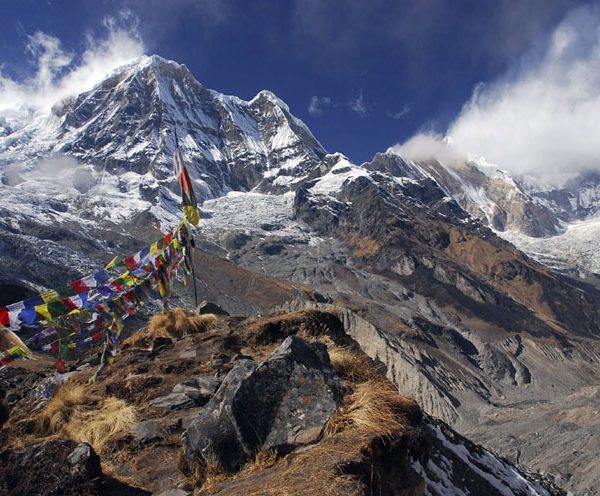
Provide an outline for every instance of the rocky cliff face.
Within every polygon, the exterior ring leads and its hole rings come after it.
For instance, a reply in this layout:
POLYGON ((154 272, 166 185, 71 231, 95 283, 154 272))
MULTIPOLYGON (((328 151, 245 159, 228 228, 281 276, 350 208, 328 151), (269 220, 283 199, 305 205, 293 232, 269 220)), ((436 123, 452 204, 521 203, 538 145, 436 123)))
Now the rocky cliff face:
POLYGON ((507 173, 497 168, 468 161, 454 163, 450 167, 435 160, 419 162, 407 161, 389 150, 383 154, 376 154, 372 162, 363 165, 369 169, 387 172, 400 177, 406 176, 418 179, 428 177, 436 181, 446 194, 455 199, 464 210, 490 227, 498 231, 515 231, 534 237, 540 237, 558 234, 561 229, 561 217, 560 212, 538 202, 514 179, 507 173))
POLYGON ((25 200, 39 219, 47 212, 56 212, 61 219, 125 222, 132 214, 154 207, 159 220, 176 209, 174 193, 177 185, 172 166, 176 137, 189 164, 190 173, 200 199, 220 196, 232 190, 246 191, 259 186, 274 191, 286 191, 311 171, 326 153, 305 125, 291 114, 287 106, 270 92, 264 91, 248 102, 207 89, 198 83, 184 66, 153 56, 121 68, 90 91, 55 104, 50 115, 36 117, 26 122, 17 121, 0 136, 0 164, 4 164, 2 187, 10 196, 18 191, 31 196, 15 198, 14 207, 25 200))

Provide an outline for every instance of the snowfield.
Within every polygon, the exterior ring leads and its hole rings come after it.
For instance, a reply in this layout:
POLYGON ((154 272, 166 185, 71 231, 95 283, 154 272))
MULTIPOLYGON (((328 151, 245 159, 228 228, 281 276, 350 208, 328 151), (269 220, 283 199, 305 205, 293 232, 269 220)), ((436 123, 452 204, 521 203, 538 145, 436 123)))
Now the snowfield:
POLYGON ((497 232, 498 235, 509 241, 536 260, 552 268, 563 270, 578 270, 583 277, 586 272, 600 274, 600 216, 569 224, 564 233, 557 236, 546 238, 534 238, 513 232, 497 232))

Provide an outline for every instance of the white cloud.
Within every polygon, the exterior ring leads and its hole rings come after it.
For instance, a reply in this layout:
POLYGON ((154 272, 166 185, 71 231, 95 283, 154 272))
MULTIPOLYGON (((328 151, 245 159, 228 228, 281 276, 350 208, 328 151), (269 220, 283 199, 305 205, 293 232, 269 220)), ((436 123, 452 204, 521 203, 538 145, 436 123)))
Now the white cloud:
POLYGON ((362 89, 361 88, 359 95, 355 99, 348 101, 348 105, 351 110, 356 113, 362 117, 366 116, 368 112, 368 104, 364 96, 362 89))
MULTIPOLYGON (((558 181, 577 172, 600 168, 600 8, 587 6, 572 11, 556 28, 544 45, 531 52, 500 79, 490 84, 479 84, 446 133, 451 137, 453 151, 462 155, 476 155, 516 174, 531 174, 558 181)), ((447 146, 433 134, 417 134, 404 144, 393 147, 396 152, 418 156, 431 155, 448 159, 447 146)))
POLYGON ((137 19, 130 11, 124 10, 115 17, 106 17, 103 22, 103 35, 99 36, 89 32, 86 42, 86 49, 79 57, 65 51, 59 39, 39 31, 28 37, 27 51, 35 60, 37 69, 33 77, 24 81, 16 81, 0 73, 0 109, 24 107, 35 110, 47 111, 52 105, 62 99, 90 89, 116 68, 144 54, 144 47, 137 30, 137 19))
POLYGON ((333 105, 332 98, 325 96, 321 97, 317 96, 312 96, 309 103, 308 110, 309 114, 316 117, 322 115, 325 109, 326 108, 333 105))
POLYGON ((401 145, 399 144, 390 148, 390 151, 410 160, 419 161, 437 160, 451 166, 454 162, 465 160, 465 155, 461 153, 451 141, 433 133, 419 133, 401 145))
POLYGON ((585 7, 574 11, 556 28, 541 56, 528 58, 511 75, 491 85, 480 85, 447 132, 461 148, 475 154, 480 155, 510 171, 551 177, 591 169, 600 169, 600 8, 585 7))

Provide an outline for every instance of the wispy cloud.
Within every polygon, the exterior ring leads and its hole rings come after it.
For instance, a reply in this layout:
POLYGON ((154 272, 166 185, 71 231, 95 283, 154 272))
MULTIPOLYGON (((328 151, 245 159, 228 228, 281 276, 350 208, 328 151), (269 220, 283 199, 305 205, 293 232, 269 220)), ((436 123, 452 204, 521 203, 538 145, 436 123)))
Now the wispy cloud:
MULTIPOLYGON (((555 29, 542 47, 537 47, 500 79, 491 83, 478 85, 467 103, 447 131, 452 143, 451 155, 478 155, 516 174, 531 174, 559 180, 570 174, 587 170, 600 170, 600 18, 600 6, 587 6, 573 10, 555 29)), ((447 159, 448 144, 439 140, 440 136, 423 133, 415 136, 402 145, 398 145, 393 149, 408 156, 419 157, 429 154, 447 159)))
POLYGON ((40 31, 28 36, 27 52, 33 59, 36 66, 36 72, 31 78, 23 81, 14 80, 0 72, 0 109, 23 107, 33 110, 47 110, 56 102, 91 88, 117 67, 144 54, 144 46, 138 32, 138 20, 129 10, 122 10, 115 16, 104 18, 100 34, 89 32, 86 39, 86 49, 80 54, 70 53, 64 49, 60 40, 40 31))
POLYGON ((452 165, 457 161, 465 160, 465 155, 458 150, 451 140, 440 135, 431 133, 419 133, 411 138, 403 144, 398 144, 392 147, 391 150, 405 158, 417 161, 426 161, 434 159, 448 165, 452 165))
POLYGON ((369 105, 364 96, 362 88, 358 96, 348 102, 348 106, 351 110, 359 115, 359 116, 364 117, 367 115, 369 109, 369 105))
POLYGON ((401 110, 397 112, 388 111, 387 116, 392 119, 397 120, 399 120, 410 112, 410 106, 406 103, 401 110))
POLYGON ((373 45, 392 46, 403 63, 403 79, 419 84, 438 70, 439 58, 431 57, 431 53, 446 53, 449 58, 458 54, 451 49, 468 46, 468 56, 462 61, 470 66, 460 70, 479 68, 483 65, 500 70, 558 22, 566 11, 582 0, 529 0, 522 2, 511 0, 497 0, 493 2, 478 2, 477 15, 458 12, 454 3, 441 0, 406 0, 394 2, 381 0, 294 0, 294 14, 291 20, 291 34, 296 44, 311 62, 327 67, 342 66, 349 71, 355 71, 358 54, 368 53, 368 47, 373 45), (448 44, 448 33, 460 33, 463 45, 448 44))
POLYGON ((332 106, 333 102, 331 98, 326 96, 312 96, 308 105, 308 109, 309 114, 315 117, 321 116, 327 108, 332 106))

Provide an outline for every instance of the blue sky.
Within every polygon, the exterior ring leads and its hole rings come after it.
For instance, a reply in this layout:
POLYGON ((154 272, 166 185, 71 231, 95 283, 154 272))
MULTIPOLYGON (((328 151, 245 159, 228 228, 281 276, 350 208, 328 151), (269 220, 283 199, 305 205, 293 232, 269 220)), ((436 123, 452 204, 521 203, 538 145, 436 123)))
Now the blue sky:
POLYGON ((35 0, 1 1, 0 25, 0 58, 2 78, 18 83, 33 77, 38 68, 30 38, 38 32, 60 40, 60 49, 72 58, 73 63, 58 67, 52 77, 61 78, 91 45, 116 25, 141 43, 146 54, 154 53, 187 65, 200 82, 210 88, 249 99, 262 89, 269 89, 289 104, 293 113, 305 121, 328 151, 340 151, 359 163, 418 133, 444 133, 472 97, 479 82, 494 85, 519 72, 533 57, 538 64, 559 24, 580 5, 594 6, 588 2, 556 0, 476 0, 472 1, 416 0, 405 1, 361 0, 298 0, 294 1, 250 0, 126 0, 72 1, 35 0))

